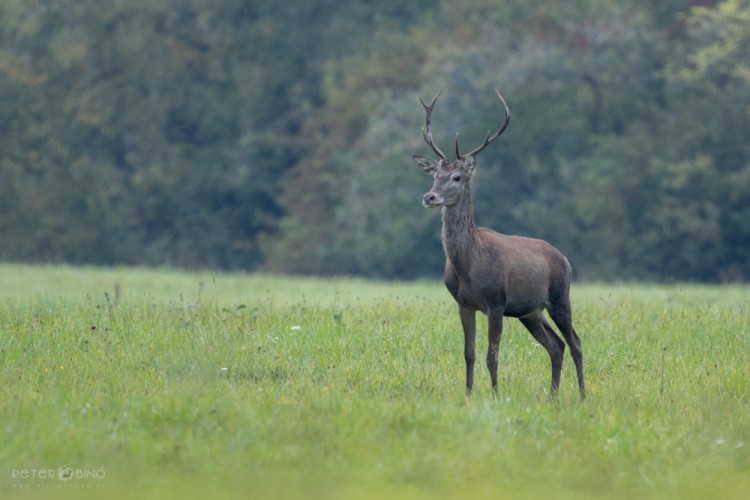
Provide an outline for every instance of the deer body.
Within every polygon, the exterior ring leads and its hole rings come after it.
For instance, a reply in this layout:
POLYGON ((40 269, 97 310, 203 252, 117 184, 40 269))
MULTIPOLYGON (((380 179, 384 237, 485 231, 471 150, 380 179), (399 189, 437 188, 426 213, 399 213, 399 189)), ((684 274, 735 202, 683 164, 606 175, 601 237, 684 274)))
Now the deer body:
POLYGON ((459 306, 459 313, 464 331, 467 391, 472 392, 475 357, 476 312, 480 311, 488 316, 488 350, 486 359, 493 389, 497 390, 498 351, 502 332, 504 316, 519 318, 532 335, 548 352, 552 366, 551 389, 554 394, 558 390, 565 346, 569 345, 576 368, 581 397, 585 398, 585 390, 580 340, 573 328, 569 295, 571 268, 566 258, 552 245, 542 240, 501 234, 486 228, 478 228, 474 222, 471 181, 474 174, 475 156, 503 132, 509 121, 509 114, 504 98, 497 92, 506 110, 506 122, 493 136, 489 135, 482 146, 465 155, 460 154, 456 143, 457 160, 451 161, 433 144, 430 119, 432 108, 440 94, 436 95, 429 107, 422 103, 427 113, 425 140, 441 158, 437 161, 417 155, 413 157, 419 167, 434 178, 433 188, 423 196, 423 203, 427 208, 442 207, 442 241, 446 256, 445 285, 459 306), (545 309, 566 339, 564 343, 545 319, 545 309))

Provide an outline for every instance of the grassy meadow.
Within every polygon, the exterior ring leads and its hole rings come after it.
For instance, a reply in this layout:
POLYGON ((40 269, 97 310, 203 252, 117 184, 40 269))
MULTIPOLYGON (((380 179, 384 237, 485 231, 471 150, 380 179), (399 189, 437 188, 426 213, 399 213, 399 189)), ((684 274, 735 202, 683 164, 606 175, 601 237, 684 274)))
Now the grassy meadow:
MULTIPOLYGON (((0 265, 0 498, 283 498, 365 499, 538 498, 747 499, 750 482, 750 287, 670 286, 573 284, 574 323, 583 343, 589 399, 579 402, 572 360, 566 355, 559 397, 549 399, 549 357, 516 320, 507 320, 501 347, 499 396, 493 397, 484 363, 477 363, 474 395, 464 396, 463 340, 455 306, 440 282, 394 283, 136 269, 109 269, 0 265)), ((479 334, 477 359, 483 361, 487 336, 479 334)), ((483 315, 477 328, 487 328, 483 315)))

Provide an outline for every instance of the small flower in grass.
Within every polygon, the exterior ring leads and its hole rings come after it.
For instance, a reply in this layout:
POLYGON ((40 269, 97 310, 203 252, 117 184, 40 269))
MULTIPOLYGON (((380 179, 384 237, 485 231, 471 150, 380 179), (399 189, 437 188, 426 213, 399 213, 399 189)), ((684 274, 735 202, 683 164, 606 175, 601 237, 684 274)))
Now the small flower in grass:
POLYGON ((301 330, 301 326, 297 325, 294 325, 290 327, 292 331, 297 331, 301 330))
POLYGON ((322 392, 324 393, 328 393, 329 391, 329 387, 327 386, 323 386, 322 388, 322 392))

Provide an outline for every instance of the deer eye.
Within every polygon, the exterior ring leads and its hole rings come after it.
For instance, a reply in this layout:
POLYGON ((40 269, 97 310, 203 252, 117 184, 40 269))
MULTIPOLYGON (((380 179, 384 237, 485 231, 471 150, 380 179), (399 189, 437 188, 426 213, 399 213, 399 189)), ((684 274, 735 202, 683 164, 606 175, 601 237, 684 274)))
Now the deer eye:
POLYGON ((456 174, 452 177, 452 181, 455 182, 460 182, 461 178, 461 176, 460 174, 456 174))

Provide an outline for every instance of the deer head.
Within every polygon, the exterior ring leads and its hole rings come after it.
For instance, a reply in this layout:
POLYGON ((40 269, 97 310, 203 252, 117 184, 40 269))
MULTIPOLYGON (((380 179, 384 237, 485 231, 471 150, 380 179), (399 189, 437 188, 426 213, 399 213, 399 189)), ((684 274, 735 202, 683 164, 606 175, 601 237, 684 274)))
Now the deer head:
POLYGON ((434 106, 442 91, 438 92, 428 106, 420 97, 420 100, 426 112, 425 126, 422 130, 425 141, 440 158, 440 160, 435 160, 418 155, 413 155, 413 159, 423 171, 434 178, 433 188, 423 196, 423 203, 426 207, 453 206, 460 200, 473 175, 475 166, 475 157, 502 134, 509 124, 510 116, 508 107, 500 92, 496 89, 497 94, 504 108, 505 118, 503 125, 493 134, 489 131, 484 142, 478 147, 465 154, 460 153, 457 133, 455 144, 456 160, 450 160, 435 143, 432 136, 431 117, 434 106))

